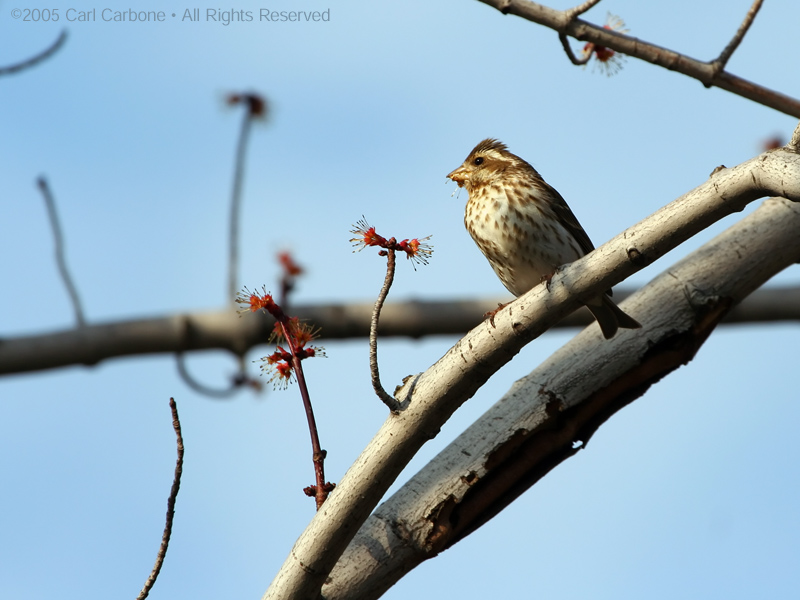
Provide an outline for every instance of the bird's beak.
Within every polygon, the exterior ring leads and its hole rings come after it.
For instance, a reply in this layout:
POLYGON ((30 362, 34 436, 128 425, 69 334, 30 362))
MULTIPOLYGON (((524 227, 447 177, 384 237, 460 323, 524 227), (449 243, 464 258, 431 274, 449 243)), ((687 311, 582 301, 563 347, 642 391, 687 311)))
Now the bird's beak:
POLYGON ((447 179, 448 178, 456 182, 459 187, 463 187, 468 178, 467 168, 466 170, 463 165, 458 168, 447 175, 447 179))

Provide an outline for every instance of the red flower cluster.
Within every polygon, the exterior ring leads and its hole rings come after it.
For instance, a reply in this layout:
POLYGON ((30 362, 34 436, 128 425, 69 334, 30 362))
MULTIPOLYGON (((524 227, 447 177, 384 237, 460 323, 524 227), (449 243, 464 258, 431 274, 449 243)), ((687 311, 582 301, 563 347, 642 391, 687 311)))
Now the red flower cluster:
MULTIPOLYGON (((591 42, 586 44, 583 49, 583 55, 586 57, 593 55, 601 69, 608 75, 612 75, 621 70, 624 57, 615 51, 606 47, 597 45, 591 42)), ((618 16, 609 13, 604 28, 622 33, 628 33, 624 21, 618 16)))
MULTIPOLYGON (((433 251, 431 246, 425 242, 432 236, 423 238, 405 239, 399 242, 393 237, 388 239, 376 233, 375 227, 370 226, 362 216, 351 231, 356 237, 350 240, 358 251, 370 246, 375 246, 389 250, 401 251, 414 263, 426 264, 433 251)), ((386 251, 382 251, 378 254, 385 255, 386 251)))
POLYGON ((236 302, 244 306, 244 311, 253 312, 264 310, 273 316, 276 320, 270 341, 284 341, 289 349, 285 349, 278 344, 275 352, 261 359, 264 364, 261 368, 266 371, 274 371, 270 380, 275 386, 284 388, 289 384, 296 364, 307 358, 320 356, 325 357, 324 348, 307 345, 317 337, 318 331, 306 323, 302 322, 296 317, 288 317, 274 300, 271 294, 266 293, 265 288, 263 294, 259 295, 250 291, 245 288, 237 297, 236 302))

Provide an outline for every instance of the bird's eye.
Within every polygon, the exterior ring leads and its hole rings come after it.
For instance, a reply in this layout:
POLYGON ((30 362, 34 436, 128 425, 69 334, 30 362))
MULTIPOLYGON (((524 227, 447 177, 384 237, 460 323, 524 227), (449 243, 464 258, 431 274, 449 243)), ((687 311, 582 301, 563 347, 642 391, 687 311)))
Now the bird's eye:
POLYGON ((484 158, 482 157, 478 157, 474 159, 473 164, 477 166, 479 166, 484 163, 484 158))

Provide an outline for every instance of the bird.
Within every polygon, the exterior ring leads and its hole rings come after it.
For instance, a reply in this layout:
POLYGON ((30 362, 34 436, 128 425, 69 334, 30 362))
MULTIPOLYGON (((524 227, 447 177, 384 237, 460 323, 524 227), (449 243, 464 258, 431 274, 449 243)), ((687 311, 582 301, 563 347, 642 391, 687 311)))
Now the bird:
MULTIPOLYGON (((507 145, 490 137, 482 141, 472 150, 464 162, 446 176, 468 191, 464 222, 469 233, 507 290, 518 297, 544 281, 548 284, 558 268, 576 260, 594 250, 591 240, 561 195, 527 162, 507 149, 507 145)), ((585 303, 595 317, 605 338, 611 339, 620 328, 637 329, 642 325, 623 311, 611 299, 610 289, 585 303)), ((488 314, 493 324, 494 311, 488 314)))

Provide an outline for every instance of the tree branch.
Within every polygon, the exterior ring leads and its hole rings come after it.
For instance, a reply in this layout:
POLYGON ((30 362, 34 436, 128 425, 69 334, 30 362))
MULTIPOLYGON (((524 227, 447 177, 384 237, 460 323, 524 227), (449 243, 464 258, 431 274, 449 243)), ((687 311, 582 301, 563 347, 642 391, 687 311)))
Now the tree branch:
POLYGON ((252 123, 252 116, 250 111, 246 110, 243 115, 237 146, 230 206, 229 223, 228 287, 227 292, 229 303, 234 303, 238 288, 239 252, 239 226, 241 206, 241 192, 244 175, 244 167, 247 144, 252 123))
POLYGON ((246 378, 242 376, 244 369, 240 368, 240 376, 234 379, 228 387, 222 388, 212 388, 203 384, 194 378, 188 370, 186 362, 186 357, 184 352, 177 352, 175 356, 177 370, 179 375, 183 381, 189 388, 198 393, 214 399, 227 399, 233 397, 241 386, 246 382, 246 378))
POLYGON ((702 62, 679 53, 578 19, 570 19, 567 11, 560 11, 526 0, 478 0, 506 14, 512 14, 545 26, 581 41, 587 41, 691 77, 701 82, 708 87, 714 86, 800 119, 800 101, 733 75, 724 70, 718 71, 714 62, 702 62))
MULTIPOLYGON (((115 321, 88 325, 81 330, 71 329, 36 335, 0 338, 0 375, 32 372, 79 365, 92 366, 104 360, 150 354, 212 350, 245 351, 263 344, 270 331, 266 319, 259 319, 257 315, 240 315, 228 310, 222 310, 158 317, 115 321)), ((462 335, 481 322, 483 315, 509 299, 497 297, 478 300, 414 300, 386 304, 382 312, 381 337, 406 337, 414 339, 438 335, 462 335)), ((317 324, 321 327, 320 340, 336 340, 368 337, 373 304, 366 303, 302 305, 293 308, 293 313, 302 320, 317 324)), ((758 290, 724 318, 723 324, 762 323, 800 320, 800 286, 786 286, 758 290)), ((594 321, 588 312, 580 309, 555 324, 553 328, 583 328, 594 321)), ((628 297, 633 291, 617 287, 614 291, 614 300, 628 297)), ((224 397, 224 390, 220 390, 216 397, 224 397)), ((202 393, 214 392, 207 387, 202 393)))
POLYGON ((568 19, 572 20, 588 11, 602 0, 587 0, 579 5, 570 9, 564 11, 568 19))
POLYGON ((466 537, 496 515, 551 470, 584 447, 595 431, 613 414, 643 394, 654 383, 683 364, 688 363, 730 307, 781 270, 800 259, 800 204, 769 199, 759 209, 666 271, 625 303, 626 312, 633 310, 646 333, 605 341, 590 329, 585 330, 528 375, 513 384, 509 392, 381 506, 361 528, 324 584, 323 593, 325 600, 376 599, 407 572, 466 537))
POLYGON ((180 487, 184 454, 184 448, 179 418, 174 398, 170 398, 169 404, 172 414, 174 430, 176 434, 177 456, 175 471, 167 506, 166 520, 161 543, 153 569, 136 600, 144 600, 149 594, 161 570, 167 552, 172 531, 175 509, 175 504, 180 487))
POLYGON ((717 59, 711 62, 717 74, 723 70, 732 55, 738 47, 752 24, 757 14, 761 7, 763 0, 754 0, 753 4, 749 10, 743 22, 729 43, 717 59))
POLYGON ((67 39, 67 30, 65 29, 60 33, 58 37, 51 46, 39 54, 22 62, 4 67, 0 67, 0 76, 16 73, 32 67, 45 60, 57 52, 67 39))
POLYGON ((56 261, 60 275, 70 298, 75 313, 76 323, 79 328, 84 327, 86 323, 81 302, 75 285, 73 281, 66 263, 64 237, 56 209, 55 202, 45 177, 42 176, 37 179, 37 184, 41 191, 44 199, 53 234, 55 249, 55 253, 56 261))
MULTIPOLYGON (((426 441, 435 436, 454 411, 530 341, 577 308, 587 299, 615 285, 722 217, 740 211, 751 201, 767 195, 783 195, 796 202, 800 200, 800 155, 782 149, 765 153, 734 168, 716 170, 708 181, 617 236, 588 255, 564 267, 551 280, 549 290, 540 284, 498 313, 495 319, 496 327, 483 323, 471 331, 426 372, 408 380, 397 396, 399 400, 409 402, 406 410, 388 419, 345 475, 327 501, 325 511, 318 512, 295 544, 290 554, 264 596, 264 600, 275 598, 316 598, 335 563, 386 491, 409 461, 426 441)), ((649 333, 643 329, 635 332, 624 331, 614 343, 622 344, 649 333)), ((598 327, 591 326, 587 335, 599 337, 598 327)))
POLYGON ((398 412, 401 407, 400 403, 391 395, 386 392, 381 383, 380 379, 377 352, 377 332, 380 315, 386 298, 393 282, 396 264, 396 253, 394 249, 387 249, 386 253, 387 257, 387 271, 383 285, 376 300, 370 322, 369 345, 370 350, 369 354, 371 379, 372 385, 376 394, 392 412, 398 412))

